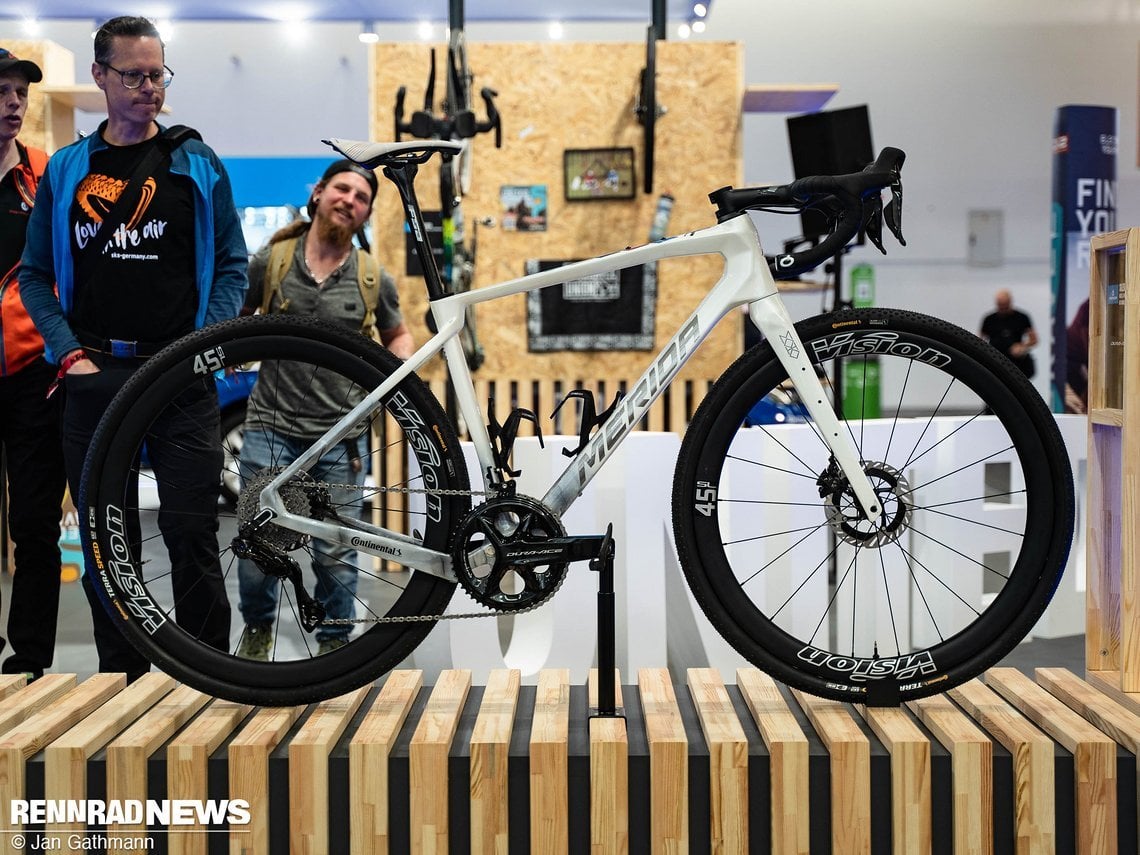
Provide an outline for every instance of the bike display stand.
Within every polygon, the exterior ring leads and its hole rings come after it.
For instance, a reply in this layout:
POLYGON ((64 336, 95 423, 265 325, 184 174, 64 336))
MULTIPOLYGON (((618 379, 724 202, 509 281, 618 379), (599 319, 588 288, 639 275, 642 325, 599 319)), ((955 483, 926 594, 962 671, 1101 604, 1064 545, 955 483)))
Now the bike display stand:
POLYGON ((1087 577, 1086 604, 1086 666, 1088 679, 1140 710, 1140 569, 1136 484, 1140 477, 1140 344, 1140 306, 1134 296, 1140 294, 1140 228, 1131 228, 1091 238, 1088 373, 1089 454, 1088 459, 1088 503, 1086 521, 1087 577))
POLYGON ((611 523, 599 548, 598 555, 590 561, 590 570, 599 574, 599 584, 597 597, 598 659, 597 707, 590 710, 591 718, 621 718, 625 715, 616 702, 617 671, 616 666, 616 595, 614 587, 614 557, 616 549, 612 536, 611 523))

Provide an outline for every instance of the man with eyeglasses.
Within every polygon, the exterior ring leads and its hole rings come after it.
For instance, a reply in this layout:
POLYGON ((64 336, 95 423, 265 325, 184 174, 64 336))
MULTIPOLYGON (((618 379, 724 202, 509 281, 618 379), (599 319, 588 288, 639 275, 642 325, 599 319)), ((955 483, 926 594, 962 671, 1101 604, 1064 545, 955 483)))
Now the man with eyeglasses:
MULTIPOLYGON (((106 22, 95 35, 92 75, 105 97, 108 116, 96 133, 58 151, 50 161, 29 226, 19 279, 23 300, 45 340, 49 358, 59 363, 58 379, 64 396, 63 441, 68 483, 78 496, 86 452, 103 411, 142 361, 173 340, 203 325, 236 316, 245 298, 247 254, 227 175, 217 156, 194 132, 174 138, 156 122, 173 75, 165 64, 164 45, 154 24, 142 17, 118 17, 106 22)), ((217 506, 221 460, 218 405, 212 376, 208 376, 173 409, 159 418, 145 450, 157 480, 162 512, 158 522, 170 560, 176 622, 188 633, 220 649, 228 649, 230 616, 217 549, 217 506)), ((106 572, 105 561, 87 566, 83 581, 91 606, 100 671, 124 672, 132 680, 149 670, 149 663, 123 637, 104 606, 110 599, 100 574, 106 572)), ((128 543, 139 542, 137 516, 128 516, 128 543)))

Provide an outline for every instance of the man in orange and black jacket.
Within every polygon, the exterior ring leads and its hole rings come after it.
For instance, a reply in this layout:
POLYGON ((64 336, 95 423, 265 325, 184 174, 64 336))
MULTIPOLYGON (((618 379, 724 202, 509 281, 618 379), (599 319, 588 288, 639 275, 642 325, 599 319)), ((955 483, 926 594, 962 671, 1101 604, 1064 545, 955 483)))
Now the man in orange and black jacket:
POLYGON ((17 142, 27 107, 30 84, 42 81, 42 72, 35 63, 18 58, 0 46, 0 340, 0 438, 6 459, 9 534, 14 544, 14 573, 6 637, 0 637, 0 651, 9 644, 12 652, 2 663, 3 673, 26 673, 31 680, 40 676, 53 662, 60 587, 60 521, 65 482, 58 396, 47 397, 57 371, 44 359, 44 342, 24 308, 19 292, 17 273, 37 186, 47 164, 47 153, 17 142))

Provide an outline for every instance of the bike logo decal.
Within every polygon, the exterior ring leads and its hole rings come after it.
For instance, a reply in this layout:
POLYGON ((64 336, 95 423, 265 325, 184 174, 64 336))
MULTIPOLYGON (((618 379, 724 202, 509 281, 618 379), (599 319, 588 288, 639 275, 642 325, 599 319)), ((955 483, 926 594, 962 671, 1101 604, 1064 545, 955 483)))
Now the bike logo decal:
POLYGON ((852 332, 839 333, 812 342, 811 345, 817 359, 821 361, 834 358, 856 355, 891 355, 911 359, 942 368, 953 362, 949 355, 932 347, 902 339, 898 333, 887 331, 869 331, 860 333, 852 332))
POLYGON ((786 351, 791 358, 796 359, 800 357, 800 351, 795 341, 794 332, 790 330, 780 337, 781 342, 784 346, 786 351))
MULTIPOLYGON (((420 468, 420 474, 424 489, 430 491, 438 489, 440 485, 439 469, 441 464, 440 455, 420 414, 410 403, 404 393, 397 391, 389 401, 389 410, 405 433, 408 444, 413 451, 420 468)), ((441 496, 425 493, 427 517, 436 523, 442 519, 443 505, 441 496)))
POLYGON ((145 632, 153 636, 167 621, 167 616, 152 600, 131 558, 129 551, 123 511, 114 505, 107 505, 105 522, 109 535, 109 554, 105 569, 100 572, 104 587, 125 618, 124 605, 130 617, 134 618, 145 632), (118 587, 122 592, 121 598, 113 586, 118 587))
POLYGON ((716 509, 717 497, 717 486, 705 481, 698 481, 696 485, 694 508, 705 517, 712 517, 716 509))
POLYGON ((369 540, 359 537, 353 537, 350 542, 352 546, 366 549, 396 557, 398 557, 402 554, 401 549, 384 545, 376 541, 369 540))
POLYGON ((204 375, 211 374, 217 371, 223 370, 225 366, 224 362, 225 358, 222 348, 219 346, 195 355, 193 363, 193 370, 195 374, 204 375))
POLYGON ((936 671, 937 667, 929 651, 895 657, 870 659, 836 655, 807 645, 798 652, 797 657, 818 668, 825 668, 835 672, 847 674, 850 679, 858 681, 872 680, 890 677, 901 680, 913 680, 916 676, 928 674, 936 671))

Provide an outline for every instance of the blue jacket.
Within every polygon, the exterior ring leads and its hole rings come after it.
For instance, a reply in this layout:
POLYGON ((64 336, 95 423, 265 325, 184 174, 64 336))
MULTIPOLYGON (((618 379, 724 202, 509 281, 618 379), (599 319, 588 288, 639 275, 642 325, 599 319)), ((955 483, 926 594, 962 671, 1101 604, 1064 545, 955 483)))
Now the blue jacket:
MULTIPOLYGON (((74 307, 74 265, 71 250, 69 214, 78 184, 89 173, 91 154, 108 146, 102 139, 103 125, 99 131, 60 150, 52 156, 37 192, 36 203, 28 223, 26 243, 19 273, 20 291, 24 304, 45 341, 47 359, 56 362, 80 345, 67 321, 74 307), (52 288, 58 282, 58 300, 52 288)), ((216 154, 200 140, 188 139, 173 151, 170 172, 191 178, 195 194, 195 222, 196 270, 199 300, 195 320, 196 328, 237 316, 242 305, 247 284, 247 251, 226 171, 216 154)))

